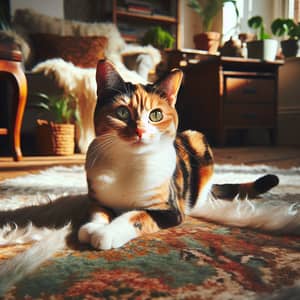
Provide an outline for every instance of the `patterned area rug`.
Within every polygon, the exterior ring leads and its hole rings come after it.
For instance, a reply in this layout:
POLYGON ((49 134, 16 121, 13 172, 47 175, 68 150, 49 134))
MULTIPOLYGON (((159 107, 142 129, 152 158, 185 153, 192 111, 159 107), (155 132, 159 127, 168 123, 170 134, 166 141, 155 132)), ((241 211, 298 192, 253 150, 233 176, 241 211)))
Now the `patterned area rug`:
MULTIPOLYGON (((233 228, 190 218, 185 223, 177 227, 138 239, 119 249, 104 251, 95 251, 91 249, 78 250, 66 249, 60 252, 20 282, 5 295, 3 299, 212 299, 299 299, 300 291, 300 238, 293 236, 274 236, 245 229, 233 228)), ((52 168, 35 175, 10 179, 0 183, 0 210, 9 209, 31 204, 43 203, 62 195, 86 193, 85 177, 82 165, 70 168, 62 167, 52 168)), ((222 182, 251 180, 262 174, 273 172, 280 176, 281 185, 265 195, 264 199, 276 201, 289 201, 296 203, 293 207, 293 213, 299 213, 300 193, 300 169, 281 170, 262 166, 223 166, 216 167, 215 181, 222 182)), ((30 245, 16 245, 12 246, 0 246, 0 263, 27 249, 30 245)))

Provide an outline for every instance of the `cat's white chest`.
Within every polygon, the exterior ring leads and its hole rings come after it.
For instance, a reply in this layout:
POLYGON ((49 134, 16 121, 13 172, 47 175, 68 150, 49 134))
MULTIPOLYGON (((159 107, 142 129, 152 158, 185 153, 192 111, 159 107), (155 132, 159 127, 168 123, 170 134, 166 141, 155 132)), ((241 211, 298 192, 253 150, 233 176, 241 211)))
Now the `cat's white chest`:
POLYGON ((170 147, 147 155, 127 155, 114 157, 113 155, 109 157, 107 156, 99 159, 92 168, 87 169, 87 174, 89 185, 93 192, 94 197, 103 205, 118 210, 124 210, 151 206, 162 199, 156 199, 155 194, 160 186, 170 179, 174 172, 176 163, 176 156, 174 147, 170 147))

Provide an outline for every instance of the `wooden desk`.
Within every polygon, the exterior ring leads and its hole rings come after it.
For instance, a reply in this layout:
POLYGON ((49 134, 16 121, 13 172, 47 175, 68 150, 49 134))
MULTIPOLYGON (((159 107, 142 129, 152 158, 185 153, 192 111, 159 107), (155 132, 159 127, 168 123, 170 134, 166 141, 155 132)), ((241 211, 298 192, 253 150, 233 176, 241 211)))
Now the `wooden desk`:
POLYGON ((230 129, 239 129, 260 128, 269 130, 271 143, 275 145, 277 137, 277 103, 278 67, 283 63, 278 61, 272 62, 264 62, 254 59, 249 59, 225 57, 221 57, 217 55, 209 55, 205 54, 201 51, 185 51, 173 50, 168 52, 168 56, 169 68, 179 67, 183 69, 185 76, 183 87, 179 94, 179 98, 177 102, 177 109, 179 113, 180 123, 180 129, 194 129, 202 131, 210 137, 214 143, 221 146, 226 143, 226 132, 230 129))
POLYGON ((11 112, 12 110, 11 116, 9 116, 9 123, 7 128, 0 128, 0 135, 9 135, 11 143, 12 152, 14 160, 19 162, 22 158, 20 135, 24 111, 26 103, 27 95, 27 83, 26 78, 21 66, 22 57, 20 51, 13 49, 8 45, 4 44, 5 45, 0 45, 0 77, 5 79, 11 81, 13 85, 13 98, 11 102, 12 106, 11 112))

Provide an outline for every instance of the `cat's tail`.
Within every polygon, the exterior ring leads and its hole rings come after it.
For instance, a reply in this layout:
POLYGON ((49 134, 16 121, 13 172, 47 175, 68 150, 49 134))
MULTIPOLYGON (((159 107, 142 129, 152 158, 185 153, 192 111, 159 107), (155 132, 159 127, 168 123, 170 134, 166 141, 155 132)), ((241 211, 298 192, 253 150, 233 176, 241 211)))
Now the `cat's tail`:
POLYGON ((242 199, 249 198, 247 199, 254 198, 259 195, 268 191, 272 188, 279 184, 279 178, 275 175, 270 174, 263 176, 254 181, 245 183, 227 184, 213 184, 211 191, 214 197, 218 199, 229 200, 233 200, 237 196, 242 199))
POLYGON ((281 233, 300 234, 300 220, 299 203, 292 203, 277 199, 271 199, 265 200, 257 196, 268 191, 279 183, 278 177, 274 175, 265 175, 252 182, 237 184, 213 184, 209 193, 208 191, 207 197, 203 197, 204 201, 200 202, 191 210, 190 215, 203 218, 220 223, 240 227, 248 227, 278 234, 281 233))

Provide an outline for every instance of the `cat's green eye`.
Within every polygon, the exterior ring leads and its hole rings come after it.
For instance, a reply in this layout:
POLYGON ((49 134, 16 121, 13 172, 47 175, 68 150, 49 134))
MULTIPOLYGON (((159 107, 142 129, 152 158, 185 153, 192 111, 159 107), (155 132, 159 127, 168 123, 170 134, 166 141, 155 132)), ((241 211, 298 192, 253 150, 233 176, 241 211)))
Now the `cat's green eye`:
POLYGON ((120 120, 125 121, 129 120, 130 116, 130 112, 129 109, 124 106, 121 106, 117 108, 116 113, 117 116, 120 120))
POLYGON ((156 110, 151 111, 149 117, 149 119, 153 122, 158 122, 162 120, 163 118, 163 114, 161 110, 159 109, 154 109, 156 110))

